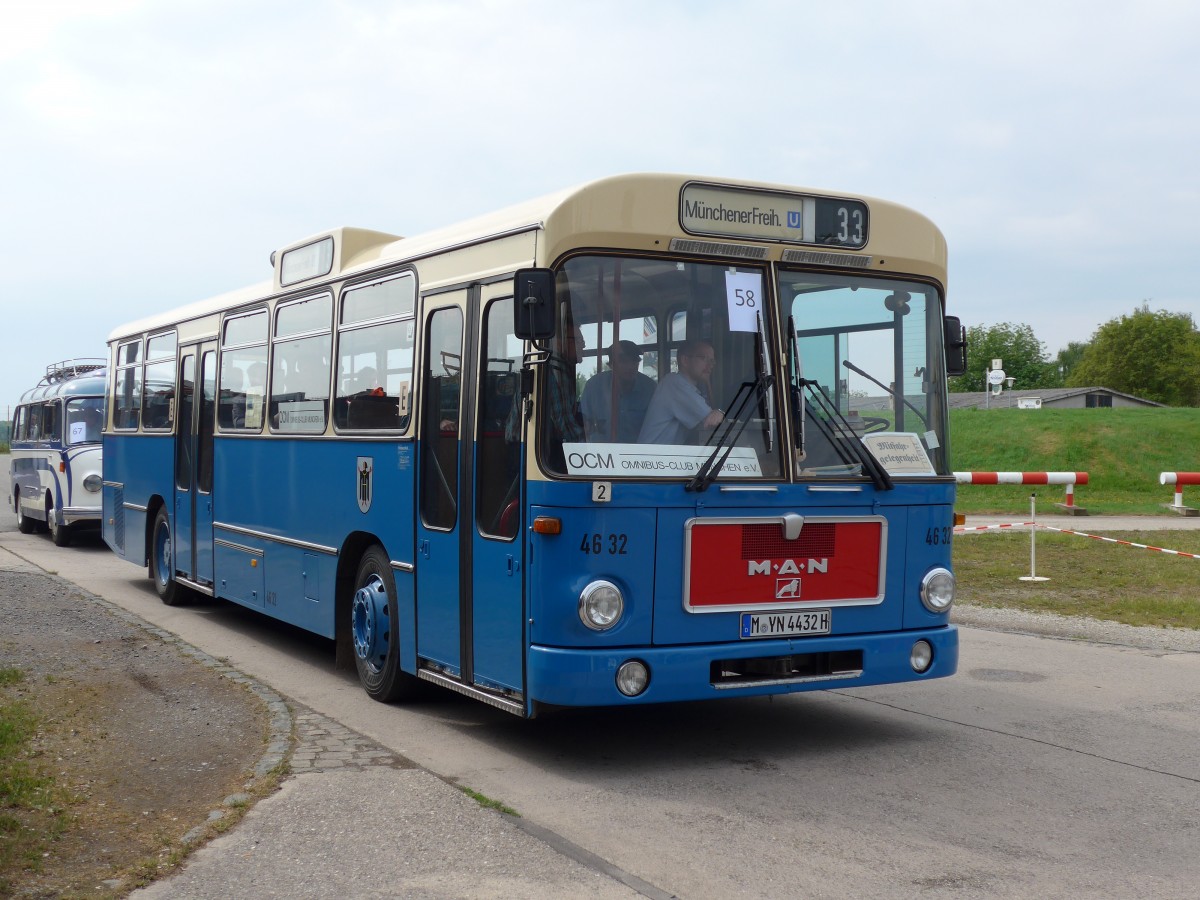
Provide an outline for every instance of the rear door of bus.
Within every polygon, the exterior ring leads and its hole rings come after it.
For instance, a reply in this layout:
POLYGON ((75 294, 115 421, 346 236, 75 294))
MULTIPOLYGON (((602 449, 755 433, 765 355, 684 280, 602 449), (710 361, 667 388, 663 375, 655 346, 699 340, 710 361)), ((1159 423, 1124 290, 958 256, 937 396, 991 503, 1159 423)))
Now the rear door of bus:
POLYGON ((212 492, 213 470, 213 436, 216 399, 216 343, 207 342, 182 348, 179 362, 177 430, 175 449, 175 528, 174 565, 176 570, 194 582, 209 585, 213 579, 213 507, 212 492))

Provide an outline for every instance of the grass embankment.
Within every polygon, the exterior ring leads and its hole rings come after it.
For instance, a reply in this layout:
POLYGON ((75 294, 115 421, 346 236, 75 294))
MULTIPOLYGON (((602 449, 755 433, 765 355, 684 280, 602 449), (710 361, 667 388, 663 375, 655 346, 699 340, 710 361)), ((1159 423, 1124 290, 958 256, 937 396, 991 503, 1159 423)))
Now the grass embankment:
MULTIPOLYGON (((1090 514, 1161 514, 1173 498, 1175 488, 1158 484, 1161 471, 1200 471, 1200 408, 1130 409, 955 410, 951 414, 951 464, 954 471, 1077 471, 1089 473, 1089 484, 1075 487, 1075 505, 1086 508, 1090 514)), ((1039 510, 1049 511, 1066 496, 1064 486, 959 485, 956 510, 963 513, 1028 515, 1030 494, 1036 492, 1039 510)), ((1184 489, 1184 503, 1200 507, 1200 488, 1184 489)))

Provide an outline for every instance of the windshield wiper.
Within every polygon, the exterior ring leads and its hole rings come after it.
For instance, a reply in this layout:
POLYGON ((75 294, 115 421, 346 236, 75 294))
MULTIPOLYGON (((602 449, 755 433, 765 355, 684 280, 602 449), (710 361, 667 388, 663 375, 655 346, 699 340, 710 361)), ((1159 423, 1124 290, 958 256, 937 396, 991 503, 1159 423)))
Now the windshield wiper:
POLYGON ((748 406, 753 413, 774 383, 774 376, 763 371, 755 381, 742 383, 729 406, 725 418, 713 433, 709 440, 715 443, 713 451, 694 477, 684 486, 687 491, 704 492, 718 476, 739 438, 750 421, 751 415, 745 415, 748 406))
POLYGON ((871 375, 848 360, 843 360, 843 366, 869 380, 887 392, 894 400, 898 400, 914 412, 926 430, 930 429, 927 421, 920 411, 902 395, 893 390, 871 375))
POLYGON ((798 378, 801 395, 799 402, 802 408, 806 401, 803 395, 804 388, 808 389, 817 411, 825 416, 828 421, 822 420, 821 415, 814 415, 813 420, 818 424, 833 447, 847 450, 854 455, 871 478, 876 490, 890 490, 894 488, 894 483, 890 475, 866 445, 858 438, 852 426, 826 392, 817 381, 798 378))

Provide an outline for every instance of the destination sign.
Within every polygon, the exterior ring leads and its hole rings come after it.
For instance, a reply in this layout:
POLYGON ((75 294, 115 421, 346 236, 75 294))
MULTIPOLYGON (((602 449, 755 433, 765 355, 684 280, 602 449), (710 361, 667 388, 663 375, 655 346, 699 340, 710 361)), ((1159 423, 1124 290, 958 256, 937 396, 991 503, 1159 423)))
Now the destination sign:
POLYGON ((867 240, 868 212, 866 204, 861 201, 694 183, 684 185, 680 198, 680 223, 684 230, 693 234, 861 249, 867 240))

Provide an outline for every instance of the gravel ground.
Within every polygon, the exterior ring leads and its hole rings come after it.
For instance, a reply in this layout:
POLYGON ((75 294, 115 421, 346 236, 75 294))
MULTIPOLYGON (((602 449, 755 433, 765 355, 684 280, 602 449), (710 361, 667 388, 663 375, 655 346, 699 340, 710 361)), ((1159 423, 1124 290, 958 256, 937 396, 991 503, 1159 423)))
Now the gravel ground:
MULTIPOLYGON (((68 828, 47 845, 39 867, 18 879, 13 896, 107 896, 120 893, 132 883, 168 869, 189 845, 212 834, 211 823, 228 815, 234 819, 269 773, 265 770, 281 762, 287 746, 267 748, 275 729, 270 705, 244 677, 211 660, 202 661, 169 635, 155 633, 103 601, 58 578, 33 570, 0 567, 0 665, 20 669, 24 680, 6 693, 36 708, 41 722, 30 749, 30 764, 56 779, 68 817, 68 828)), ((28 827, 39 828, 35 811, 17 812, 28 827)))
POLYGON ((1034 634, 1157 650, 1177 652, 1200 652, 1200 631, 1187 629, 1131 626, 1114 622, 968 604, 956 604, 951 619, 955 624, 988 630, 1034 634))

